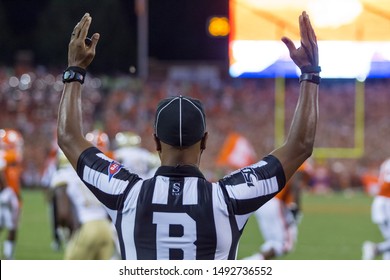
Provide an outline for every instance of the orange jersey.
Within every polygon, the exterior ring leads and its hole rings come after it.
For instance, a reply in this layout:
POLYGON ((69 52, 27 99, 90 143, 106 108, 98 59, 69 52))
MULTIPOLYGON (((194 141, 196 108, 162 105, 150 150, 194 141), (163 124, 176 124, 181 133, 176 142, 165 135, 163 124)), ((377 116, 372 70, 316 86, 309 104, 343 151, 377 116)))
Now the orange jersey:
MULTIPOLYGON (((310 165, 306 162, 304 162, 298 169, 293 176, 286 184, 284 188, 275 196, 286 204, 288 204, 296 202, 295 200, 293 186, 294 181, 296 178, 297 173, 301 173, 304 177, 301 179, 307 184, 309 179, 310 165)), ((297 186, 301 188, 301 185, 297 186)))
POLYGON ((379 188, 378 195, 390 198, 390 159, 389 159, 385 161, 384 162, 380 168, 379 178, 378 180, 379 188))
POLYGON ((372 194, 376 194, 378 191, 378 175, 376 174, 372 174, 368 172, 365 172, 361 177, 361 181, 363 185, 365 192, 372 195, 372 194))
POLYGON ((6 162, 6 166, 4 171, 5 173, 5 177, 8 185, 12 188, 19 198, 20 198, 21 192, 21 186, 22 164, 22 157, 21 152, 16 149, 11 149, 4 151, 4 152, 3 156, 6 162))
POLYGON ((290 203, 294 202, 294 198, 292 194, 292 190, 290 180, 285 186, 285 187, 275 196, 286 204, 290 204, 290 203))
POLYGON ((8 186, 12 188, 19 198, 20 198, 21 192, 21 180, 20 180, 22 172, 22 167, 19 165, 15 165, 13 166, 7 166, 4 171, 5 171, 5 176, 8 186))
POLYGON ((21 189, 22 161, 23 157, 23 138, 20 132, 14 129, 7 128, 5 129, 0 129, 0 141, 1 157, 5 160, 6 164, 4 171, 6 180, 8 185, 12 188, 17 195, 20 201, 21 189))

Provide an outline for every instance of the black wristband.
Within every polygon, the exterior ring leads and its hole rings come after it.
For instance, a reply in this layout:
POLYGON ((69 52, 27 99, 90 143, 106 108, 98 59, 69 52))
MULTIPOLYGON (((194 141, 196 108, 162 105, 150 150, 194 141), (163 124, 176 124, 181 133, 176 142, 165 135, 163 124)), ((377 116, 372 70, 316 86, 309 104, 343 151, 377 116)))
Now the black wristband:
POLYGON ((317 73, 321 72, 321 67, 319 66, 306 65, 308 66, 304 66, 300 68, 303 75, 303 73, 317 73))
POLYGON ((318 74, 308 73, 303 73, 299 78, 299 83, 303 82, 301 81, 306 81, 317 84, 317 85, 320 84, 321 79, 319 75, 318 74))
POLYGON ((63 73, 63 77, 62 75, 63 81, 63 83, 67 83, 76 81, 82 84, 84 83, 86 72, 86 70, 80 67, 74 66, 69 66, 63 73))

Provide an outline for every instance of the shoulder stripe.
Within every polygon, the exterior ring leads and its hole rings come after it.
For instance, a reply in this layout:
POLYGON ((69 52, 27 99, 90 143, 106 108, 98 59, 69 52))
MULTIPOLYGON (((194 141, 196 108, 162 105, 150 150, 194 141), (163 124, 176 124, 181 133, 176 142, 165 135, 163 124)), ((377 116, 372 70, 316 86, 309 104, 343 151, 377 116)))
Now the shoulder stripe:
POLYGON ((186 178, 185 181, 184 186, 183 201, 183 205, 197 205, 198 203, 198 182, 199 180, 200 179, 192 177, 194 178, 186 178))
POLYGON ((153 194, 152 201, 153 204, 157 204, 166 205, 168 202, 168 187, 167 187, 169 180, 169 178, 159 176, 156 178, 156 182, 154 185, 154 190, 153 194), (166 182, 163 181, 168 181, 166 182))

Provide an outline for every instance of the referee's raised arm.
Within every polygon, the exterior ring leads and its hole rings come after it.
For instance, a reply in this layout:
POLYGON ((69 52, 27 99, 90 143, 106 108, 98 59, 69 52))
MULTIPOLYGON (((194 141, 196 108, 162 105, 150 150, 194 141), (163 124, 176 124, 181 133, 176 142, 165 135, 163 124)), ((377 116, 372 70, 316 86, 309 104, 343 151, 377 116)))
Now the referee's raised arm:
POLYGON ((286 177, 286 181, 288 181, 301 164, 312 154, 314 144, 318 115, 318 91, 320 80, 319 72, 321 70, 318 64, 318 49, 316 36, 306 12, 303 12, 299 18, 299 24, 301 40, 301 46, 298 48, 295 47, 293 42, 287 37, 283 37, 282 40, 285 44, 290 52, 290 56, 296 65, 301 69, 302 73, 299 80, 300 84, 300 92, 298 102, 287 138, 286 142, 282 146, 271 153, 279 159, 282 164, 286 177))
POLYGON ((76 168, 77 162, 80 155, 85 149, 93 145, 85 139, 83 135, 82 124, 81 91, 87 68, 92 61, 95 55, 96 46, 100 36, 98 33, 93 34, 92 38, 88 40, 87 35, 92 19, 90 15, 86 13, 77 24, 72 32, 68 50, 68 68, 64 71, 63 76, 64 87, 59 107, 57 134, 58 138, 58 144, 74 168, 76 168))
POLYGON ((307 15, 304 11, 300 17, 301 47, 296 48, 289 38, 282 39, 289 49, 291 57, 297 66, 302 69, 300 96, 287 140, 284 145, 256 163, 228 174, 217 182, 208 181, 199 169, 201 158, 207 146, 208 134, 206 122, 206 110, 201 100, 179 94, 161 99, 156 108, 154 122, 154 133, 155 147, 162 164, 149 179, 142 178, 133 172, 131 166, 127 167, 103 155, 84 138, 82 126, 81 91, 86 69, 94 58, 96 45, 99 39, 99 34, 95 33, 89 42, 87 36, 92 17, 86 13, 73 30, 69 45, 68 58, 68 67, 63 76, 64 88, 60 104, 58 120, 58 143, 84 183, 105 206, 117 230, 122 259, 194 260, 199 259, 220 260, 235 259, 241 234, 251 214, 281 191, 286 182, 298 168, 312 153, 318 113, 318 87, 319 79, 318 54, 316 38, 307 15))

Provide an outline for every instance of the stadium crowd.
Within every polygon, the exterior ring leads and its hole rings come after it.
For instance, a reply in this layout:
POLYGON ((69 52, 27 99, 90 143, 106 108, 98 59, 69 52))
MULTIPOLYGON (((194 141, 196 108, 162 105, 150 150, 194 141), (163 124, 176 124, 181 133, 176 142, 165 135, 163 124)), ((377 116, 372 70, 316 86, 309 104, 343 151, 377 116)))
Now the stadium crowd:
MULTIPOLYGON (((210 134, 208 147, 209 153, 205 154, 202 167, 209 179, 216 179, 226 166, 215 164, 223 143, 230 133, 237 133, 247 138, 250 143, 256 143, 256 153, 259 158, 274 148, 275 139, 275 79, 234 79, 226 78, 216 79, 212 82, 192 81, 179 82, 166 78, 151 77, 145 82, 129 75, 117 76, 95 76, 88 74, 83 93, 84 127, 90 131, 95 128, 103 129, 112 139, 119 131, 133 131, 142 137, 142 146, 149 150, 154 151, 153 134, 154 109, 161 98, 179 93, 204 100, 210 134), (260 127, 263 134, 252 131, 250 127, 260 127)), ((41 176, 54 141, 59 100, 63 86, 60 70, 40 67, 30 69, 21 67, 9 68, 2 67, 0 71, 0 128, 15 128, 24 136, 23 187, 35 187, 41 185, 41 176)), ((363 177, 372 169, 376 170, 387 155, 386 151, 390 149, 386 136, 390 134, 390 128, 387 124, 389 113, 389 95, 390 81, 386 79, 370 79, 365 82, 364 116, 365 128, 364 139, 365 147, 363 156, 356 159, 334 158, 315 160, 315 172, 312 184, 312 189, 319 192, 354 188, 361 189, 364 183, 363 177)), ((355 144, 355 80, 323 80, 320 93, 320 117, 315 147, 336 147, 352 148, 355 144)), ((285 130, 287 131, 298 95, 299 85, 296 79, 285 79, 285 130)))

